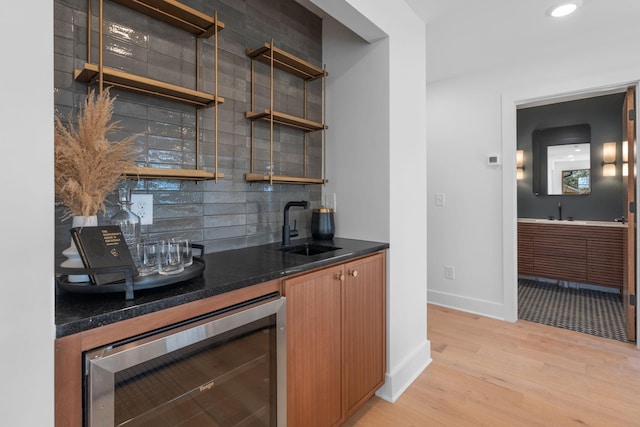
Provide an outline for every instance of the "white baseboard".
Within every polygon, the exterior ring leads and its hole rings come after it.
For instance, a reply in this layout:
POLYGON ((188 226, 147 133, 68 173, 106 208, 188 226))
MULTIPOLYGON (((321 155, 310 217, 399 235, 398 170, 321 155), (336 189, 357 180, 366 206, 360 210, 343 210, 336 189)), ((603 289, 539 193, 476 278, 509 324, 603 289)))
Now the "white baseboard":
POLYGON ((480 315, 497 319, 504 320, 504 308, 503 304, 484 300, 470 298, 452 294, 431 290, 427 290, 427 299, 428 303, 480 315))
POLYGON ((392 403, 396 401, 402 394, 424 370, 432 361, 430 354, 430 342, 426 339, 416 350, 405 358, 400 365, 394 368, 392 372, 388 372, 385 376, 385 382, 382 386, 376 393, 377 396, 392 403))

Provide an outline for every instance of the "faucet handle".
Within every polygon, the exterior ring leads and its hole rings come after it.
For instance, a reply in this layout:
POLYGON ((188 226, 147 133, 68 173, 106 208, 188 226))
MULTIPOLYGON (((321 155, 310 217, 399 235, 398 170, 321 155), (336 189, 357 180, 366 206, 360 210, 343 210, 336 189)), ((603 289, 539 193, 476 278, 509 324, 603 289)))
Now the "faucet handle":
POLYGON ((294 220, 294 224, 293 229, 292 228, 289 232, 289 237, 296 237, 300 234, 299 233, 297 229, 297 222, 298 221, 294 220))

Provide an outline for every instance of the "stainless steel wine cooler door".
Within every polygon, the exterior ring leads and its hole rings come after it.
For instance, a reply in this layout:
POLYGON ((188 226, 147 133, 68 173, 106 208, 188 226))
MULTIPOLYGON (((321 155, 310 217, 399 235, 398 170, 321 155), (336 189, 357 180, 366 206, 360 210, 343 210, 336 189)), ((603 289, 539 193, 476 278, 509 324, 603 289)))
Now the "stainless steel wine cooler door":
POLYGON ((285 297, 276 297, 271 299, 200 320, 129 342, 118 343, 89 352, 84 356, 87 369, 85 418, 89 427, 116 426, 241 426, 286 426, 286 364, 285 297))

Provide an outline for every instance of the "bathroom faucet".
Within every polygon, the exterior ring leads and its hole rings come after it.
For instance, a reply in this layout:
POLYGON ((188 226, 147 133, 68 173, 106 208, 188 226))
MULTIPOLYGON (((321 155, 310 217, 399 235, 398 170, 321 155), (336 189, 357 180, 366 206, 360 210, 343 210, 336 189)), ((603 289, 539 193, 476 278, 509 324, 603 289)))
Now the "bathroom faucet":
POLYGON ((290 230, 289 219, 289 208, 293 206, 300 207, 304 209, 308 209, 309 205, 309 201, 290 201, 285 205, 284 212, 284 223, 282 227, 282 245, 286 246, 290 245, 290 241, 291 237, 295 237, 299 234, 294 221, 294 228, 290 230))
POLYGON ((561 202, 559 202, 558 205, 558 220, 562 220, 562 211, 561 202))

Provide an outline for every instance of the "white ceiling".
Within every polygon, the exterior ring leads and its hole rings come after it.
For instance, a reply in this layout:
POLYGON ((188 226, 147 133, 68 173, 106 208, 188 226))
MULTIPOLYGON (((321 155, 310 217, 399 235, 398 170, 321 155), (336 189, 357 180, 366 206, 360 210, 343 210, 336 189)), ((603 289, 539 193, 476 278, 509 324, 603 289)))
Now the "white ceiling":
POLYGON ((638 55, 638 29, 640 25, 640 0, 583 0, 583 5, 574 14, 564 18, 554 19, 546 15, 546 11, 561 0, 405 0, 426 23, 427 47, 427 80, 432 81, 514 63, 525 64, 538 58, 553 58, 566 56, 568 51, 579 55, 605 51, 612 46, 627 42, 632 49, 629 54, 638 55))

